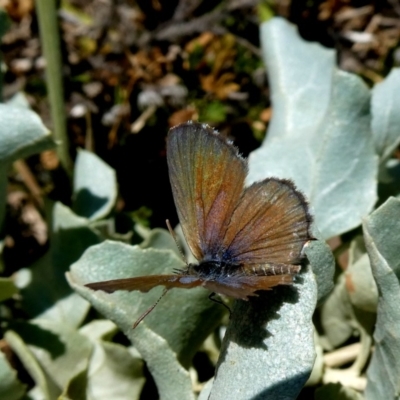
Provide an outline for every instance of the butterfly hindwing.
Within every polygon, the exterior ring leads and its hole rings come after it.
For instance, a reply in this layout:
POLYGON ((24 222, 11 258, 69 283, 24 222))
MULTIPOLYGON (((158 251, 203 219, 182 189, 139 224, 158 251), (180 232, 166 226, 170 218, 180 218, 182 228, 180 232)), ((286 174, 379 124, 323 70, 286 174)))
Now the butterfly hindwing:
POLYGON ((202 286, 213 292, 221 294, 235 299, 248 300, 249 297, 258 295, 255 292, 262 290, 269 290, 278 285, 287 285, 293 283, 293 276, 286 274, 284 275, 261 276, 251 275, 234 276, 229 279, 213 281, 205 281, 202 286))
POLYGON ((225 250, 225 257, 229 258, 233 263, 248 265, 250 267, 255 264, 259 265, 268 264, 283 264, 288 265, 299 264, 302 256, 302 250, 306 242, 311 239, 310 227, 312 219, 308 212, 308 205, 303 195, 297 190, 291 181, 272 178, 253 184, 245 189, 236 209, 234 210, 230 224, 222 243, 225 250))

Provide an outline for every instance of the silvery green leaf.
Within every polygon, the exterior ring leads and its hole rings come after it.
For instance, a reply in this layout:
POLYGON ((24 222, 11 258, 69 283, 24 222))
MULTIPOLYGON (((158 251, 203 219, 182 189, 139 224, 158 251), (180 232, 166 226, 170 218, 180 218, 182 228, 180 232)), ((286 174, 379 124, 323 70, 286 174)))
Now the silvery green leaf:
POLYGON ((367 373, 368 383, 364 394, 367 400, 398 398, 400 391, 400 361, 400 284, 399 280, 400 272, 399 246, 400 240, 400 199, 389 198, 385 203, 364 220, 363 227, 366 247, 370 258, 372 272, 378 288, 379 297, 378 299, 377 320, 374 334, 375 348, 367 373))
POLYGON ((22 107, 9 105, 0 103, 0 122, 1 130, 0 153, 0 227, 2 226, 6 203, 6 199, 5 195, 6 191, 8 169, 11 163, 16 160, 52 148, 55 144, 48 129, 43 124, 39 116, 31 110, 22 107))
POLYGON ((338 279, 333 291, 322 305, 320 313, 321 322, 327 343, 325 345, 329 350, 343 344, 352 334, 355 328, 354 314, 345 284, 345 278, 343 273, 338 279))
POLYGON ((398 107, 400 103, 400 68, 393 68, 383 82, 376 84, 372 90, 371 108, 372 118, 372 125, 371 123, 373 137, 376 150, 380 157, 381 164, 385 163, 400 143, 400 115, 398 111, 398 107))
POLYGON ((39 116, 32 111, 23 107, 0 104, 0 123, 2 127, 2 134, 0 144, 0 161, 9 163, 19 158, 23 158, 28 156, 51 148, 55 145, 49 130, 44 126, 39 116))
POLYGON ((300 280, 292 286, 275 288, 269 292, 260 293, 260 296, 248 301, 236 301, 232 317, 224 338, 215 378, 209 399, 212 400, 233 398, 237 400, 258 399, 295 399, 311 374, 315 358, 314 333, 312 318, 317 299, 317 289, 314 275, 310 269, 302 274, 300 280))
POLYGON ((72 291, 65 279, 65 272, 73 262, 77 260, 88 247, 101 241, 101 237, 89 226, 89 221, 85 218, 79 217, 68 208, 60 203, 55 203, 52 212, 51 247, 45 255, 28 268, 20 270, 16 275, 16 283, 21 289, 23 309, 32 317, 40 319, 46 319, 64 324, 68 323, 75 327, 79 326, 85 317, 90 307, 89 303, 76 293, 72 291))
POLYGON ((102 339, 103 340, 111 339, 112 335, 113 337, 118 330, 117 326, 111 321, 104 319, 96 319, 83 326, 79 330, 79 332, 86 336, 93 341, 102 339))
POLYGON ((5 354, 2 352, 0 352, 0 398, 10 400, 19 400, 25 394, 26 388, 18 379, 16 370, 13 369, 7 360, 5 354))
POLYGON ((368 88, 359 77, 339 70, 335 66, 335 56, 332 50, 328 50, 317 44, 305 42, 298 34, 294 27, 282 19, 275 18, 261 26, 261 36, 264 57, 271 85, 274 113, 264 145, 250 155, 248 183, 271 176, 292 179, 301 191, 305 193, 311 205, 318 229, 324 239, 343 233, 359 225, 363 216, 367 215, 376 201, 376 188, 378 159, 375 154, 370 126, 370 94, 368 88))
POLYGON ((224 308, 208 300, 209 293, 201 288, 188 290, 182 289, 174 289, 168 292, 153 311, 139 325, 134 331, 132 325, 140 315, 156 302, 162 292, 162 288, 155 288, 148 293, 120 291, 108 294, 100 290, 94 291, 85 287, 86 283, 137 276, 173 273, 173 269, 183 267, 183 262, 172 250, 142 249, 138 246, 130 246, 117 242, 106 241, 102 244, 88 249, 78 262, 72 265, 69 280, 71 286, 100 312, 118 325, 143 357, 156 382, 160 395, 164 398, 192 398, 193 394, 188 372, 181 365, 189 366, 192 358, 199 346, 218 324, 224 308))
POLYGON ((305 246, 305 253, 309 262, 312 266, 312 270, 316 278, 318 294, 318 304, 321 304, 331 292, 334 286, 333 277, 334 279, 335 265, 335 260, 329 246, 324 241, 318 240, 313 240, 305 246))
POLYGON ((350 300, 354 306, 362 310, 363 310, 375 313, 377 308, 378 298, 378 291, 372 272, 368 256, 366 253, 358 259, 355 263, 349 265, 345 273, 347 290, 349 294, 350 300))
POLYGON ((47 376, 28 346, 16 332, 9 330, 4 335, 5 339, 12 349, 17 355, 24 367, 36 384, 35 391, 36 394, 34 399, 52 400, 56 398, 60 392, 60 390, 51 378, 47 376))
POLYGON ((39 364, 45 373, 46 377, 56 384, 60 391, 69 381, 74 376, 85 369, 88 364, 91 353, 93 349, 93 345, 89 339, 81 334, 68 324, 63 324, 58 321, 53 321, 46 319, 38 319, 29 323, 18 323, 12 326, 17 332, 39 364))
POLYGON ((115 343, 105 342, 97 342, 94 347, 94 351, 91 358, 88 371, 88 388, 87 386, 88 399, 97 400, 139 400, 145 381, 143 373, 143 360, 132 355, 127 348, 115 343))
POLYGON ((74 211, 79 215, 87 218, 90 220, 94 220, 102 218, 109 214, 113 207, 117 197, 117 186, 115 169, 113 169, 93 153, 84 150, 80 150, 76 160, 74 172, 74 211))

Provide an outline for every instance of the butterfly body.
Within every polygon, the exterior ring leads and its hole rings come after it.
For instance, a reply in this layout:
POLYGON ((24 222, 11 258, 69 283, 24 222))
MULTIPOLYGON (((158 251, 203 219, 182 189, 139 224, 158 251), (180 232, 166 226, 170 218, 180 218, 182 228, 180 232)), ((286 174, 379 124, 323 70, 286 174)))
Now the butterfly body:
POLYGON ((160 284, 167 289, 203 287, 211 291, 239 299, 246 300, 261 290, 268 290, 277 285, 292 283, 294 275, 300 271, 304 246, 312 237, 310 230, 312 218, 308 212, 307 201, 290 180, 269 178, 246 187, 247 161, 240 156, 236 148, 209 126, 194 122, 187 122, 171 129, 167 141, 167 158, 171 185, 175 203, 184 235, 191 251, 199 263, 192 264, 172 275, 153 275, 87 284, 89 288, 111 292, 118 290, 139 290, 145 292, 160 284))

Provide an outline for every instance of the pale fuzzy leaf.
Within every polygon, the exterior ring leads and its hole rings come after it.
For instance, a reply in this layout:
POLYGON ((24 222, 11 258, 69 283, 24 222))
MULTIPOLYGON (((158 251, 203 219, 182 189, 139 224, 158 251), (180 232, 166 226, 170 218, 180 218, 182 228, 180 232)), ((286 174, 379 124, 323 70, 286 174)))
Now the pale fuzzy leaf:
POLYGON ((261 399, 270 399, 279 400, 296 398, 309 377, 313 367, 315 358, 314 337, 312 318, 317 299, 317 289, 314 275, 310 269, 306 272, 302 273, 298 283, 287 287, 279 287, 269 292, 260 293, 260 296, 247 302, 239 301, 235 303, 232 317, 223 341, 220 358, 209 400, 215 400, 232 398, 236 400, 261 399))
POLYGON ((367 373, 368 383, 364 394, 367 400, 398 398, 400 391, 400 310, 399 306, 400 300, 400 261, 399 254, 400 232, 400 199, 390 198, 364 221, 363 226, 366 247, 370 258, 372 271, 379 293, 376 328, 374 333, 375 347, 367 373))
POLYGON ((114 343, 99 342, 94 345, 94 351, 91 358, 88 373, 88 384, 87 388, 88 400, 106 400, 110 399, 117 400, 132 400, 139 399, 145 380, 143 373, 143 360, 132 356, 127 348, 114 343))
POLYGON ((334 348, 345 342, 352 334, 355 327, 353 310, 345 284, 345 278, 342 274, 338 279, 333 291, 321 307, 321 323, 328 343, 324 346, 330 349, 334 348))
POLYGON ((6 196, 7 174, 10 164, 17 159, 29 156, 51 148, 55 146, 49 130, 44 126, 39 116, 31 110, 21 107, 10 105, 0 103, 0 122, 1 130, 0 153, 0 228, 2 227, 6 204, 6 196))
POLYGON ((80 150, 76 160, 74 172, 74 211, 79 215, 87 218, 90 220, 96 220, 105 217, 113 209, 117 196, 117 186, 115 170, 103 161, 95 154, 84 150, 80 150))
POLYGON ((378 290, 374 279, 372 273, 368 256, 366 253, 358 259, 354 264, 349 265, 345 273, 347 290, 349 294, 350 300, 354 306, 362 310, 376 313, 378 298, 378 290))
POLYGON ((102 339, 105 340, 112 337, 116 333, 118 329, 116 325, 110 320, 106 320, 96 319, 83 326, 79 330, 79 332, 86 336, 93 341, 102 339))
POLYGON ((60 390, 51 378, 45 373, 30 349, 16 332, 12 331, 7 331, 4 336, 7 342, 18 357, 36 384, 36 392, 40 394, 42 400, 53 400, 60 394, 60 390))
POLYGON ((18 400, 22 397, 26 390, 26 387, 19 381, 17 377, 17 373, 11 366, 8 362, 6 358, 4 353, 0 351, 0 398, 10 400, 18 400))
POLYGON ((39 116, 32 111, 23 107, 18 107, 4 104, 0 104, 0 124, 2 127, 2 132, 0 144, 0 161, 3 163, 9 163, 19 158, 22 158, 51 148, 55 145, 48 129, 43 124, 39 116))
POLYGON ((374 86, 372 90, 371 108, 372 118, 372 122, 371 126, 376 150, 380 157, 382 165, 391 156, 393 152, 400 143, 400 115, 399 111, 400 97, 400 68, 393 68, 384 81, 374 86))
POLYGON ((46 319, 42 319, 29 323, 22 323, 15 325, 15 329, 19 334, 45 372, 60 389, 64 388, 70 379, 85 369, 88 364, 93 347, 91 341, 86 337, 67 324, 63 324, 56 321, 51 321, 46 319))
POLYGON ((25 281, 18 286, 23 285, 21 292, 23 299, 22 304, 24 309, 32 317, 57 321, 61 324, 69 323, 72 327, 78 327, 85 317, 90 307, 89 303, 72 291, 65 279, 65 272, 71 263, 77 260, 88 247, 101 241, 97 233, 90 227, 87 219, 77 216, 67 207, 57 202, 53 207, 51 241, 51 246, 49 251, 29 268, 20 270, 16 275, 17 285, 19 280, 25 281), (24 278, 28 275, 28 280, 24 278))
POLYGON ((316 277, 318 293, 318 304, 321 304, 333 290, 334 284, 333 280, 335 271, 335 260, 329 246, 324 241, 314 240, 305 246, 305 253, 309 262, 312 266, 312 270, 316 277))
POLYGON ((362 219, 372 208, 376 200, 376 181, 378 160, 375 154, 370 129, 370 116, 369 111, 370 95, 368 89, 359 77, 337 70, 334 66, 333 53, 316 44, 305 42, 291 25, 282 19, 276 18, 262 25, 261 34, 266 63, 272 88, 272 94, 274 113, 265 143, 250 155, 248 183, 272 176, 292 179, 295 183, 307 196, 311 204, 317 227, 324 239, 343 233, 359 225, 362 219))
POLYGON ((130 246, 120 243, 107 241, 102 244, 89 248, 79 261, 71 266, 70 283, 77 292, 89 301, 101 313, 115 322, 129 338, 145 360, 156 382, 160 395, 165 398, 189 398, 193 396, 188 372, 179 365, 178 359, 185 365, 189 365, 196 350, 218 323, 223 312, 223 307, 216 305, 208 300, 209 292, 201 288, 188 290, 182 289, 172 289, 149 316, 133 331, 132 325, 139 316, 157 300, 161 293, 161 288, 156 288, 147 293, 119 291, 110 294, 100 291, 94 291, 82 286, 86 283, 112 279, 126 278, 135 276, 173 273, 173 269, 183 267, 183 261, 169 250, 142 249, 138 246, 130 246))

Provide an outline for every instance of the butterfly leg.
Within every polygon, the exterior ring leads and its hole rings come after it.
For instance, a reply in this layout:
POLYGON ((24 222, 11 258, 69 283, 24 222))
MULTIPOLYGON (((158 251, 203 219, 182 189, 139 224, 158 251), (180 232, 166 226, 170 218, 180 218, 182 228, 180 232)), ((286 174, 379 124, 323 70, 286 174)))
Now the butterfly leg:
POLYGON ((215 297, 216 293, 214 292, 212 292, 208 297, 210 300, 225 307, 228 310, 229 314, 229 318, 231 318, 232 312, 231 310, 223 301, 216 298, 215 297))

